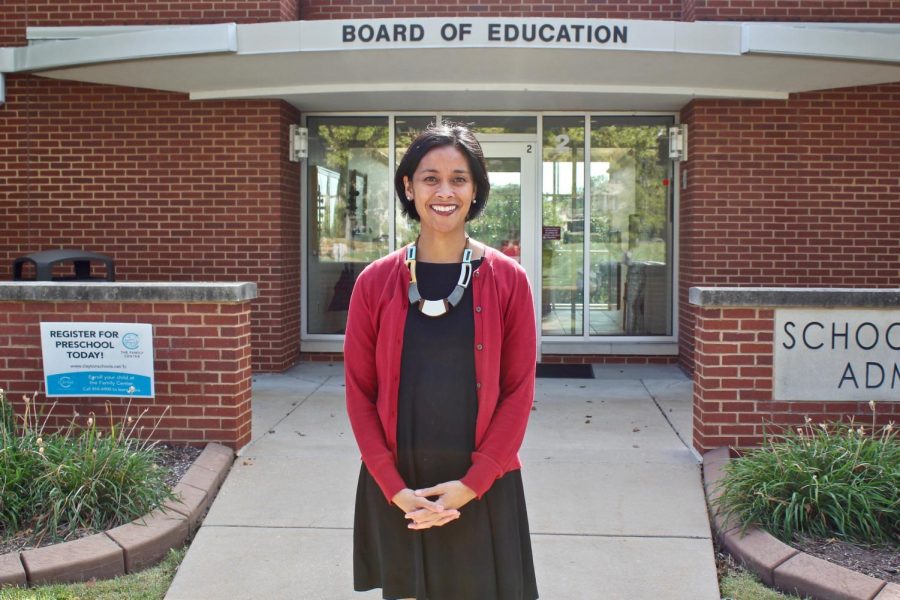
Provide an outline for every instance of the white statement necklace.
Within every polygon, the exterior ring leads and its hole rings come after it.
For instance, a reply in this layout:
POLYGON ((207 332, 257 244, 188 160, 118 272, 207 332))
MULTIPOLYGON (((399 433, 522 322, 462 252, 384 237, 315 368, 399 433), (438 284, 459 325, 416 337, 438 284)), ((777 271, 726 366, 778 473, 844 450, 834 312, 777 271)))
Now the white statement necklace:
POLYGON ((420 312, 429 317, 440 317, 446 314, 452 308, 459 304, 467 287, 471 280, 473 271, 471 262, 472 250, 468 248, 469 240, 467 235, 466 245, 463 251, 460 276, 456 286, 447 298, 439 300, 427 300, 422 298, 418 289, 416 274, 416 243, 412 244, 407 248, 406 257, 406 264, 410 272, 411 279, 408 290, 409 302, 417 306, 420 312))

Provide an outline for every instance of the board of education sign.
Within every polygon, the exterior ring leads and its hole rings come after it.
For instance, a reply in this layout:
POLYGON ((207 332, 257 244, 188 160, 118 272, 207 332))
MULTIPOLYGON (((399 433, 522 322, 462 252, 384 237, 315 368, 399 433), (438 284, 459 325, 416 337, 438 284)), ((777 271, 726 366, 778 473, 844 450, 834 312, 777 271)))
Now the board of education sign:
POLYGON ((152 326, 148 324, 120 323, 63 323, 41 323, 41 338, 46 392, 46 396, 127 396, 145 398, 154 397, 153 349, 152 326))
POLYGON ((774 357, 774 381, 773 398, 779 400, 857 401, 900 401, 900 310, 857 309, 853 310, 827 309, 778 309, 775 314, 774 357))
MULTIPOLYGON (((692 33, 701 25, 691 23, 689 28, 680 27, 683 23, 634 20, 563 19, 551 18, 429 17, 425 18, 410 18, 301 21, 298 47, 302 51, 321 51, 377 49, 476 48, 547 48, 661 51, 703 51, 710 43, 719 44, 722 40, 721 33, 710 40, 692 33)), ((738 36, 728 48, 729 52, 740 53, 738 36)))

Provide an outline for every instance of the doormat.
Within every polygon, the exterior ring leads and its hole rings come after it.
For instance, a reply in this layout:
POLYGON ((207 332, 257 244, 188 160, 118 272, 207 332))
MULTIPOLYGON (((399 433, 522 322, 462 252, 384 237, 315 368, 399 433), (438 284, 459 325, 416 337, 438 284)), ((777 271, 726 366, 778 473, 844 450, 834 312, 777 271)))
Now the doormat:
POLYGON ((583 364, 548 364, 538 363, 536 370, 536 377, 541 378, 561 378, 590 379, 594 379, 594 373, 591 365, 583 364))

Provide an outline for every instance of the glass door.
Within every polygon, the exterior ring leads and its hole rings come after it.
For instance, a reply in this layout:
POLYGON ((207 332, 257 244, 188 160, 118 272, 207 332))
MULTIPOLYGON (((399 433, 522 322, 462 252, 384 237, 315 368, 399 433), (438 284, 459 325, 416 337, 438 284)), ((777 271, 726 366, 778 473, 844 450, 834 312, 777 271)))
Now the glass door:
POLYGON ((521 264, 525 269, 534 290, 536 279, 536 216, 535 175, 534 171, 536 148, 535 142, 496 142, 484 141, 482 145, 486 160, 491 188, 488 204, 480 216, 469 224, 468 231, 472 237, 506 254, 521 264))
POLYGON ((492 188, 486 211, 468 226, 471 235, 518 261, 525 269, 534 292, 539 338, 566 353, 594 342, 630 342, 637 338, 673 336, 673 172, 673 165, 668 156, 667 128, 675 122, 673 116, 523 115, 463 115, 420 114, 383 116, 311 115, 305 120, 309 131, 309 157, 306 163, 303 240, 305 253, 302 277, 303 339, 323 351, 339 351, 352 289, 359 272, 369 263, 412 240, 417 228, 398 211, 393 188, 393 172, 410 142, 429 122, 462 121, 471 127, 484 148, 492 188))
POLYGON ((307 269, 305 286, 306 330, 309 334, 343 334, 352 290, 357 277, 364 267, 390 251, 390 222, 393 217, 394 196, 388 161, 389 143, 388 119, 383 117, 310 117, 307 121, 309 132, 309 158, 307 162, 307 222, 306 253, 307 269))
POLYGON ((562 340, 620 337, 672 336, 672 161, 668 158, 667 131, 671 117, 585 117, 564 116, 543 118, 541 220, 541 335, 562 340))
POLYGON ((672 120, 656 117, 592 117, 590 131, 590 222, 589 301, 589 326, 591 335, 659 336, 672 335, 672 192, 673 164, 668 155, 668 128, 672 120))

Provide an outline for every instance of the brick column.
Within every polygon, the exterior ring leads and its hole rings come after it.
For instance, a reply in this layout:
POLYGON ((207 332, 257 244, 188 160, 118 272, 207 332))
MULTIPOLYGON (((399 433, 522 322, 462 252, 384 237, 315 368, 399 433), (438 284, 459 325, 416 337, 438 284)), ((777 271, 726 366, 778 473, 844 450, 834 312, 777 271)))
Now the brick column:
POLYGON ((695 331, 694 408, 694 446, 703 451, 722 446, 742 446, 755 445, 762 435, 761 426, 767 414, 760 404, 771 400, 772 388, 772 364, 773 310, 768 308, 730 308, 712 307, 698 310, 695 331))

